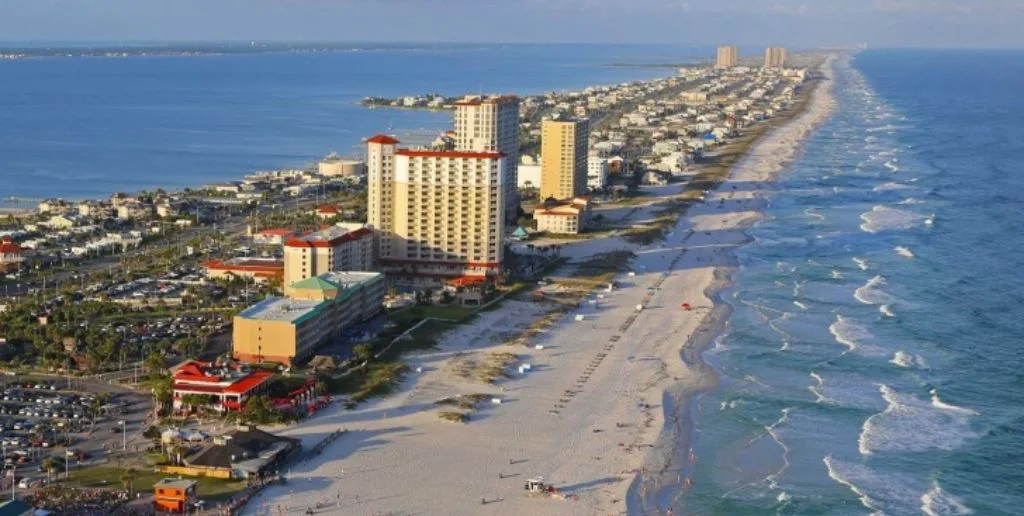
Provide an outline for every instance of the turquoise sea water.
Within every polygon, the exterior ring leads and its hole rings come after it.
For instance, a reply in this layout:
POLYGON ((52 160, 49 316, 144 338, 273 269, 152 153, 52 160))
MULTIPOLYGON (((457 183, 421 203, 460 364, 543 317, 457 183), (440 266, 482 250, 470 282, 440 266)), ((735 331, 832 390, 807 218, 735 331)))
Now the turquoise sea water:
POLYGON ((348 51, 303 54, 277 53, 172 57, 86 58, 44 58, 0 62, 0 196, 80 198, 145 188, 197 186, 205 182, 234 179, 257 170, 301 166, 333 150, 345 155, 361 152, 360 139, 382 132, 411 134, 425 142, 450 125, 450 114, 364 108, 356 104, 364 97, 413 95, 434 92, 450 95, 479 92, 527 94, 673 75, 674 69, 608 66, 612 64, 678 63, 713 54, 711 48, 611 45, 472 45, 414 46, 357 46, 348 51))
POLYGON ((870 51, 840 65, 835 81, 836 115, 810 138, 801 155, 777 180, 763 221, 749 231, 754 241, 739 251, 740 270, 723 299, 735 307, 727 332, 704 357, 722 373, 723 387, 700 398, 697 408, 696 465, 692 488, 677 506, 692 514, 1021 514, 1024 500, 1024 303, 1022 274, 1024 175, 1024 106, 1018 92, 1024 72, 1024 52, 870 51))

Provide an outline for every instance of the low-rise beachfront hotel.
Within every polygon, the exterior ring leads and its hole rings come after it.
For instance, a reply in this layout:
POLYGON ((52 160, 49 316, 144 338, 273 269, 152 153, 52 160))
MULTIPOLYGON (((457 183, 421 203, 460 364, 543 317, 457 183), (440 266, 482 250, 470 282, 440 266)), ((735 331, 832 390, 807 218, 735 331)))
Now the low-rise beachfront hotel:
POLYGON ((293 283, 285 287, 285 297, 270 297, 248 308, 235 317, 233 323, 233 358, 245 362, 275 362, 289 365, 313 357, 317 348, 337 336, 346 328, 371 318, 382 310, 386 289, 383 274, 375 272, 332 271, 293 283))

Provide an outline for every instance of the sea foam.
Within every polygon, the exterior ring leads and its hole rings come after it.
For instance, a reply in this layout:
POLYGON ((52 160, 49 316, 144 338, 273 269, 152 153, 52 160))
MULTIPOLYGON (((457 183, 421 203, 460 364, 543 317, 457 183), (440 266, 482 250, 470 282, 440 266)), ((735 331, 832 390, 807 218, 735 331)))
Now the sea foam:
POLYGON ((865 464, 839 459, 828 454, 824 460, 829 477, 838 483, 847 487, 857 496, 863 506, 871 511, 872 516, 890 514, 913 514, 920 510, 918 505, 921 489, 916 482, 908 478, 875 470, 865 464))
POLYGON ((920 511, 927 516, 960 516, 973 514, 975 512, 965 505, 963 501, 945 491, 936 480, 932 484, 928 491, 922 495, 920 499, 921 504, 920 511))
POLYGON ((909 229, 918 225, 923 222, 927 224, 929 219, 910 211, 877 205, 870 211, 863 213, 860 217, 863 222, 860 227, 863 231, 873 233, 891 230, 909 229))
POLYGON ((821 391, 824 386, 824 379, 818 374, 811 371, 810 376, 814 379, 816 384, 808 387, 808 390, 815 395, 815 403, 829 403, 832 401, 821 391))
POLYGON ((841 315, 837 314, 835 322, 829 326, 829 330, 837 342, 844 345, 848 348, 848 353, 858 349, 860 342, 873 336, 867 328, 849 319, 845 318, 841 315))
POLYGON ((896 253, 904 257, 909 258, 914 258, 915 256, 913 252, 908 247, 902 246, 898 246, 894 248, 896 253))
POLYGON ((909 354, 903 351, 897 351, 889 362, 901 367, 907 368, 911 367, 914 363, 914 358, 909 354))
POLYGON ((900 183, 894 182, 886 182, 873 188, 873 191, 880 192, 896 190, 914 188, 912 186, 900 183))
POLYGON ((908 394, 901 393, 889 386, 883 384, 878 387, 887 407, 881 412, 873 415, 864 422, 858 442, 859 451, 863 455, 889 451, 898 452, 912 451, 917 452, 931 449, 952 450, 959 448, 963 443, 977 435, 970 427, 970 419, 975 413, 971 410, 943 403, 934 391, 931 400, 927 402, 908 394))
POLYGON ((888 304, 894 302, 895 298, 879 288, 886 284, 885 278, 877 274, 869 280, 862 286, 856 289, 854 293, 854 298, 864 304, 872 305, 881 304, 888 304))

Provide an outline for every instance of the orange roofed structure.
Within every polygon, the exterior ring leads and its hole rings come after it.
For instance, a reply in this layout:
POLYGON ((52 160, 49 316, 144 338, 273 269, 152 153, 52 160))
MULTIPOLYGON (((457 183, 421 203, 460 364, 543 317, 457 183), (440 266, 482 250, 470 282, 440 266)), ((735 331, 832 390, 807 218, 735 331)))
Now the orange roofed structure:
POLYGON ((275 278, 284 277, 284 262, 276 259, 250 258, 233 258, 225 261, 211 260, 204 263, 207 277, 212 279, 225 278, 229 279, 237 277, 252 279, 255 283, 263 283, 275 278))
POLYGON ((195 480, 173 479, 163 479, 154 484, 153 488, 154 500, 154 509, 161 512, 184 513, 188 511, 188 507, 197 501, 196 489, 198 484, 195 480))

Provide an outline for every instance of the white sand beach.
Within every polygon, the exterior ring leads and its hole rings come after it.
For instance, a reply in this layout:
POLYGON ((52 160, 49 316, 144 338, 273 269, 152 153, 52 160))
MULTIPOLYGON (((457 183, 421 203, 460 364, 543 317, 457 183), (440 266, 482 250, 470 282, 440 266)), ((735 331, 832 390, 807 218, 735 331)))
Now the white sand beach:
POLYGON ((758 191, 794 156, 803 137, 830 114, 832 102, 827 81, 823 83, 802 115, 763 137, 734 169, 732 178, 686 214, 665 241, 641 248, 614 238, 568 244, 562 255, 578 257, 626 247, 635 251, 634 276, 623 274, 616 278, 622 288, 590 297, 596 305, 586 303, 530 342, 530 347, 505 345, 506 340, 546 312, 545 304, 512 300, 441 337, 441 348, 405 358, 413 368, 399 393, 349 411, 336 407, 282 433, 301 438, 309 445, 340 427, 350 430, 318 457, 291 468, 287 485, 270 488, 248 506, 245 514, 302 514, 320 504, 315 514, 431 514, 588 515, 657 512, 654 495, 673 483, 678 492, 689 486, 684 464, 675 458, 687 456, 691 394, 715 386, 716 374, 698 358, 715 329, 710 296, 717 270, 733 266, 731 250, 747 241, 744 229, 757 220, 763 202, 758 191), (483 361, 490 352, 512 352, 533 370, 490 385, 460 377, 456 370, 468 360, 483 361), (501 404, 483 403, 466 424, 441 421, 436 401, 449 395, 483 393, 502 400, 501 404), (522 484, 533 476, 542 476, 569 499, 526 495, 522 484), (679 350, 691 346, 684 361, 679 350))

